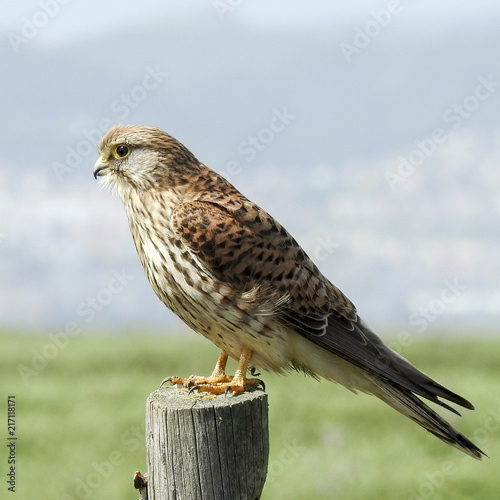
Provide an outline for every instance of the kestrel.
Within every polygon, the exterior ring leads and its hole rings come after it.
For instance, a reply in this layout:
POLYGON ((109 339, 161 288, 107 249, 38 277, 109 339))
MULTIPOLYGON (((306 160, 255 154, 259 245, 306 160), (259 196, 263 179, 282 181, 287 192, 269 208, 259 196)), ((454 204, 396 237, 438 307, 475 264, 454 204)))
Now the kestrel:
POLYGON ((119 195, 124 205, 137 251, 150 283, 160 300, 188 325, 218 346, 221 351, 214 371, 210 377, 170 377, 164 380, 213 393, 239 392, 262 385, 259 380, 246 378, 247 368, 255 367, 280 373, 294 369, 341 384, 355 393, 359 391, 374 395, 445 442, 479 460, 484 453, 424 403, 419 396, 459 414, 439 397, 468 409, 475 409, 470 402, 436 382, 383 343, 360 318, 353 303, 323 275, 293 237, 269 214, 249 200, 225 179, 198 161, 187 148, 171 136, 157 128, 117 125, 104 136, 99 145, 100 158, 94 166, 94 176, 119 195), (229 356, 239 361, 234 378, 225 374, 226 362, 229 356))

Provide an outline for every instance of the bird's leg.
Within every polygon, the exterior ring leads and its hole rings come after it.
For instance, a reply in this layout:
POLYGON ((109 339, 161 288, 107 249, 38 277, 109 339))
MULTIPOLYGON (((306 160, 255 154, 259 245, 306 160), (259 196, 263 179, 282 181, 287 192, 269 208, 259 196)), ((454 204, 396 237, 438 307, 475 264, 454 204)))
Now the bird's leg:
POLYGON ((237 369, 234 377, 225 375, 225 369, 228 356, 223 350, 220 354, 212 375, 205 377, 191 375, 189 378, 175 377, 169 377, 163 380, 161 385, 168 381, 173 385, 181 385, 190 389, 190 391, 196 390, 199 392, 207 392, 213 394, 222 394, 230 392, 237 393, 243 392, 248 389, 255 389, 261 386, 264 387, 264 383, 260 380, 256 379, 247 379, 245 376, 250 360, 252 353, 251 349, 245 348, 241 353, 237 369))
POLYGON ((160 387, 166 382, 171 382, 172 385, 181 385, 187 388, 191 389, 200 385, 209 384, 215 384, 228 382, 233 378, 227 376, 225 373, 225 368, 227 363, 228 355, 222 350, 212 373, 209 377, 192 375, 186 378, 174 376, 165 378, 161 383, 160 387))
POLYGON ((237 369, 234 376, 230 382, 225 385, 224 393, 231 392, 236 393, 243 392, 248 389, 255 389, 261 386, 265 389, 264 383, 258 379, 250 379, 246 378, 246 374, 252 354, 252 350, 248 348, 244 348, 240 356, 237 369))
POLYGON ((222 350, 218 359, 214 369, 210 377, 208 377, 208 381, 219 382, 223 382, 231 380, 225 373, 226 363, 227 365, 228 355, 222 350))

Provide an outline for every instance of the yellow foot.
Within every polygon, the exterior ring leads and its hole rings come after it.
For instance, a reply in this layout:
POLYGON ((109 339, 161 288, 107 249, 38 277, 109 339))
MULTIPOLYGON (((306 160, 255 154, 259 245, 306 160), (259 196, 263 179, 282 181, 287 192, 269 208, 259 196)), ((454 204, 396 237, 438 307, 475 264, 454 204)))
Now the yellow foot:
POLYGON ((187 378, 173 376, 165 378, 161 383, 160 388, 164 383, 169 382, 173 385, 180 385, 185 388, 189 389, 189 393, 196 391, 199 393, 204 392, 212 394, 224 394, 231 393, 235 394, 250 390, 261 388, 265 390, 265 386, 264 382, 258 379, 250 379, 238 377, 233 377, 225 375, 216 379, 213 377, 207 377, 191 375, 187 378))
MULTIPOLYGON (((245 376, 252 353, 251 349, 245 348, 241 353, 237 369, 234 377, 225 375, 225 369, 228 356, 223 350, 221 352, 212 375, 208 377, 203 377, 192 375, 188 378, 178 377, 167 377, 161 382, 160 387, 167 382, 171 382, 172 385, 180 385, 188 389, 190 393, 195 391, 213 394, 241 393, 247 390, 254 390, 260 387, 265 391, 265 386, 264 382, 258 379, 247 379, 245 376)), ((252 366, 251 374, 255 376, 255 370, 252 366)))

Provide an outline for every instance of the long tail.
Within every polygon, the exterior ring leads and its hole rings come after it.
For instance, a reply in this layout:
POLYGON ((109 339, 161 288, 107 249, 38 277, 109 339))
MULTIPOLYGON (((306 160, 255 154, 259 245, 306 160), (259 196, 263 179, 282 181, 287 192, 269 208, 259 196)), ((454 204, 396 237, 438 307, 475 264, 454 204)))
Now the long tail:
POLYGON ((373 391, 375 395, 396 410, 412 420, 437 437, 448 444, 479 460, 486 454, 467 438, 454 428, 445 420, 417 397, 409 390, 401 387, 389 381, 379 379, 378 377, 370 376, 374 384, 378 387, 379 391, 373 391))

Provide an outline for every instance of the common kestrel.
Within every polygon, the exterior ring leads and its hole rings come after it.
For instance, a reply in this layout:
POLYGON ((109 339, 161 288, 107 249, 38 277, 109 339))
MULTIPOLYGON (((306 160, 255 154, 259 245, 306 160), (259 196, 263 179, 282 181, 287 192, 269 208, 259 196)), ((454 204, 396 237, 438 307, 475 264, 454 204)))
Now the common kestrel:
POLYGON ((470 402, 433 380, 383 343, 360 318, 353 303, 322 274, 293 237, 270 215, 243 195, 225 179, 199 162, 189 150, 174 138, 157 128, 120 125, 112 128, 99 143, 100 158, 94 166, 94 176, 113 189, 123 201, 136 248, 148 278, 158 297, 188 325, 218 346, 221 352, 214 371, 210 377, 170 377, 166 380, 213 393, 238 392, 261 385, 259 380, 245 378, 249 366, 282 373, 291 368, 341 384, 351 390, 373 394, 447 443, 476 458, 485 454, 416 396, 421 396, 458 414, 439 397, 469 409, 475 408, 470 402), (234 378, 224 374, 228 355, 239 361, 234 378))

